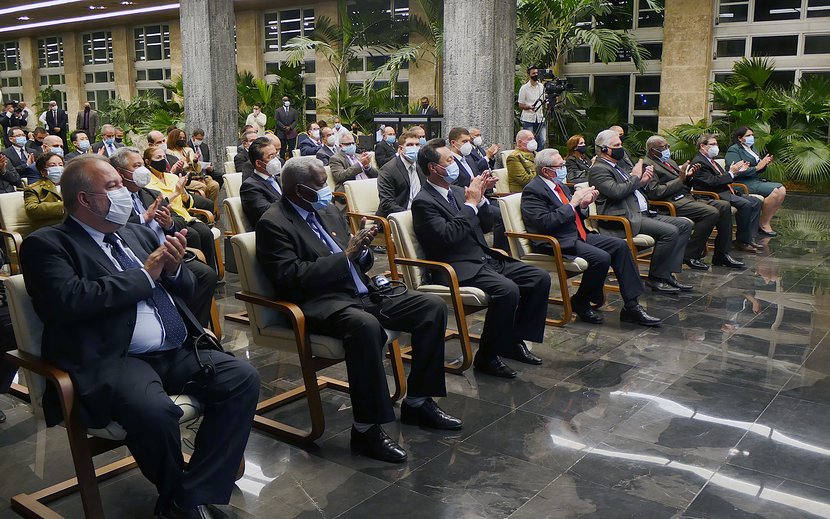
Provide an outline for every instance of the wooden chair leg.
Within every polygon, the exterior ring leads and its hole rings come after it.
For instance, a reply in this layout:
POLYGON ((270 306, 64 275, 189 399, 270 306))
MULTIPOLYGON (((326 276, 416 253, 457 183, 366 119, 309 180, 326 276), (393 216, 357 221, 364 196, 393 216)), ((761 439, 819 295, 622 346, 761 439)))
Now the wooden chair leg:
POLYGON ((560 293, 561 299, 553 299, 553 302, 563 305, 563 316, 559 319, 546 318, 546 324, 548 325, 560 327, 570 323, 573 317, 572 305, 568 288, 568 278, 564 268, 564 265, 561 261, 556 271, 560 288, 560 293))
POLYGON ((394 340, 389 343, 388 348, 389 353, 388 356, 392 364, 393 376, 395 384, 395 391, 390 396, 393 402, 399 401, 406 394, 407 388, 407 381, 405 372, 403 366, 403 362, 401 350, 398 340, 394 340))
POLYGON ((238 313, 228 314, 225 315, 225 319, 229 321, 241 324, 248 325, 250 324, 250 322, 247 311, 239 312, 238 313))
POLYGON ((217 304, 215 298, 212 298, 211 302, 210 319, 210 323, 211 329, 218 340, 222 340, 223 334, 222 336, 221 318, 219 314, 217 304))
POLYGON ((225 272, 224 263, 221 252, 221 247, 220 243, 222 238, 214 240, 214 247, 215 259, 217 267, 217 271, 218 279, 220 280, 224 279, 225 272))

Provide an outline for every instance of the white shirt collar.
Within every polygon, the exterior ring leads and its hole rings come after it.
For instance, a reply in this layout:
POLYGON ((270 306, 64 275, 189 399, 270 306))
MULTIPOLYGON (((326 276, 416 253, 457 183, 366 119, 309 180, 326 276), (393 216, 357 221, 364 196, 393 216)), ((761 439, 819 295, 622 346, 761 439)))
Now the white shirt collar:
POLYGON ((542 179, 551 190, 552 192, 556 193, 557 184, 553 181, 540 175, 537 176, 542 179))
POLYGON ((73 216, 70 216, 73 220, 81 226, 99 246, 103 246, 104 242, 104 238, 105 234, 93 228, 82 222, 73 216))
POLYGON ((264 180, 269 181, 272 177, 266 174, 261 173, 260 171, 255 169, 254 171, 256 175, 257 175, 264 180))
POLYGON ((439 186, 435 184, 428 180, 427 181, 433 188, 446 199, 448 199, 448 197, 449 189, 439 186))

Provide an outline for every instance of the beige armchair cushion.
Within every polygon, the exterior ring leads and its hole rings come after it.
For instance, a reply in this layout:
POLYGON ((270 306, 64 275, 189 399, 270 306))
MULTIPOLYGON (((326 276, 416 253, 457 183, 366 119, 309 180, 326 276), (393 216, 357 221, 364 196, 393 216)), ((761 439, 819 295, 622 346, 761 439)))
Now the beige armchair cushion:
POLYGON ((239 196, 226 198, 223 203, 230 223, 232 234, 238 234, 253 231, 253 228, 247 218, 242 207, 241 199, 239 196))
POLYGON ((510 193, 509 185, 508 174, 506 167, 492 170, 492 174, 497 178, 497 182, 495 188, 496 193, 510 193))
POLYGON ((374 178, 363 180, 351 180, 344 183, 344 188, 348 206, 350 211, 365 214, 374 214, 378 211, 379 203, 378 180, 374 178))
MULTIPOLYGON (((223 175, 224 179, 224 185, 227 197, 239 197, 240 193, 241 185, 243 181, 241 172, 239 173, 226 173, 223 175)), ((233 167, 230 171, 234 171, 233 167)), ((226 172, 227 171, 227 164, 226 167, 226 172)))

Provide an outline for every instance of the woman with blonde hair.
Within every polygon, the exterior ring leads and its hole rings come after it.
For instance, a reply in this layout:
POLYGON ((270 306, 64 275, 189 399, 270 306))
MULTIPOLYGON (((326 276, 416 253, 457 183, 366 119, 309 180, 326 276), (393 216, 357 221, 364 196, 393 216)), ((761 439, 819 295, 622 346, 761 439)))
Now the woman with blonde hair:
POLYGON ((214 208, 213 212, 217 213, 217 203, 220 186, 214 179, 204 173, 195 151, 187 145, 187 137, 185 132, 178 128, 174 128, 168 133, 166 142, 167 148, 167 154, 175 157, 184 162, 183 173, 190 175, 190 181, 188 184, 188 188, 201 191, 214 203, 214 208))

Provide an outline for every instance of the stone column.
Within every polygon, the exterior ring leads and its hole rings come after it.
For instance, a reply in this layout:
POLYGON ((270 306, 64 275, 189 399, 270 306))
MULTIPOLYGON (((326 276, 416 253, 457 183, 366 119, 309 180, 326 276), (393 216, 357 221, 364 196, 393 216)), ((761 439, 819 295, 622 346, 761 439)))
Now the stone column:
POLYGON ((115 79, 115 89, 116 97, 129 102, 137 93, 135 67, 134 37, 131 28, 124 26, 117 26, 112 29, 113 45, 113 68, 115 79))
POLYGON ((264 77, 264 26, 262 20, 262 16, 259 11, 244 11, 236 14, 237 48, 237 71, 242 72, 251 72, 256 80, 264 77))
POLYGON ((485 142, 496 142, 509 149, 513 140, 514 79, 516 64, 515 36, 516 0, 446 0, 444 6, 444 43, 443 92, 444 136, 453 127, 457 126, 481 128, 485 142))
POLYGON ((177 76, 182 74, 182 41, 180 28, 180 24, 178 20, 170 20, 168 24, 170 35, 170 49, 171 81, 177 76))
POLYGON ((66 105, 64 108, 68 116, 70 131, 74 130, 76 117, 77 113, 81 108, 86 99, 82 54, 82 41, 80 33, 64 33, 62 35, 64 54, 64 71, 66 95, 66 105))
MULTIPOLYGON (((327 116, 328 120, 333 120, 328 116, 340 115, 342 114, 330 114, 319 109, 319 107, 328 102, 328 92, 330 88, 338 83, 338 79, 336 70, 324 56, 323 54, 318 52, 315 56, 316 83, 317 103, 318 108, 317 113, 318 119, 327 116)), ((328 16, 335 24, 339 25, 339 15, 337 2, 333 0, 314 4, 315 19, 324 16, 328 16)))
POLYGON ((225 147, 236 143, 238 129, 236 79, 236 61, 234 41, 234 28, 235 20, 232 2, 225 0, 182 0, 180 14, 182 68, 187 133, 198 127, 205 130, 207 141, 213 154, 213 164, 216 171, 223 172, 225 147))
POLYGON ((659 127, 661 131, 683 123, 695 122, 708 117, 709 99, 708 83, 710 78, 715 11, 711 0, 703 2, 692 0, 666 0, 665 9, 661 80, 661 93, 659 113, 659 127))
POLYGON ((30 37, 21 37, 18 41, 21 61, 20 64, 23 100, 27 101, 27 106, 35 113, 39 116, 43 108, 35 105, 35 100, 40 89, 39 65, 38 61, 37 44, 37 39, 30 37))

